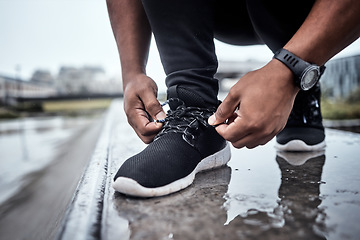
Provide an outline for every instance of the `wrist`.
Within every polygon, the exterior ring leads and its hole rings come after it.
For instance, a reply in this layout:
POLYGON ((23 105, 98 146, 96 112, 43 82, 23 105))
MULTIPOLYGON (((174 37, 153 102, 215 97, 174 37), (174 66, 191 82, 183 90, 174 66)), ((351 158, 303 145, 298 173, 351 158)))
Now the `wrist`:
POLYGON ((273 59, 267 64, 271 66, 272 70, 278 72, 279 76, 277 80, 281 86, 287 89, 293 93, 295 96, 300 90, 300 88, 296 86, 295 82, 294 81, 295 76, 291 70, 285 65, 283 63, 276 59, 273 59))
POLYGON ((285 49, 279 49, 275 54, 273 58, 278 60, 282 63, 289 69, 293 72, 294 76, 293 80, 296 86, 305 91, 310 89, 316 85, 325 69, 325 66, 319 66, 315 64, 307 62, 291 52, 285 49))
POLYGON ((122 75, 123 88, 125 89, 128 84, 132 82, 136 81, 141 78, 146 77, 146 76, 145 72, 139 71, 133 71, 131 72, 123 72, 122 75))

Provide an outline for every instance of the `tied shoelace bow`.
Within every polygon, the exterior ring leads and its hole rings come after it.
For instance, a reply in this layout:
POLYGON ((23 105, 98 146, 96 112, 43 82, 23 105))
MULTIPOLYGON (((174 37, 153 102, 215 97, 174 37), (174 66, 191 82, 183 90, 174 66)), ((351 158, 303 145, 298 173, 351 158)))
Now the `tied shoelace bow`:
POLYGON ((161 105, 163 106, 172 102, 178 102, 180 105, 174 110, 169 110, 165 119, 156 120, 156 122, 164 123, 163 129, 160 132, 155 138, 154 141, 155 141, 162 136, 167 133, 182 133, 182 136, 185 141, 192 146, 194 146, 194 142, 199 133, 198 129, 201 126, 206 127, 210 126, 207 121, 210 116, 216 111, 215 107, 208 108, 190 107, 186 107, 183 101, 179 99, 176 98, 167 100, 167 101, 161 105))

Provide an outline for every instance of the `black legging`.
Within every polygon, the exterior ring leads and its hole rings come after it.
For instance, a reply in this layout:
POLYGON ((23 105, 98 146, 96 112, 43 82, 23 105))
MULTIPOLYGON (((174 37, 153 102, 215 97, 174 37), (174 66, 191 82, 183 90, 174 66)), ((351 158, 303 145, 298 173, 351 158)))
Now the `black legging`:
POLYGON ((281 0, 276 1, 262 0, 143 0, 143 4, 156 40, 164 70, 167 76, 166 81, 167 87, 179 85, 195 90, 207 102, 212 105, 217 103, 218 81, 214 77, 218 64, 213 41, 214 37, 221 41, 235 45, 244 45, 265 44, 274 52, 285 45, 301 25, 312 7, 314 0, 289 1, 281 0))

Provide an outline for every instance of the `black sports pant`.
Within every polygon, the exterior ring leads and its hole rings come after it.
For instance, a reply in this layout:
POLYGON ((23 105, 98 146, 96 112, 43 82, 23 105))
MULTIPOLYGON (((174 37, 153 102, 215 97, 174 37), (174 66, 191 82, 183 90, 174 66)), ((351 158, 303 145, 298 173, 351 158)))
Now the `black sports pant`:
POLYGON ((274 52, 286 44, 302 24, 312 7, 314 0, 299 0, 295 1, 275 0, 149 0, 143 0, 143 5, 149 20, 159 50, 160 56, 166 75, 166 82, 167 86, 179 85, 193 89, 210 104, 217 104, 218 82, 214 77, 218 64, 213 41, 214 37, 223 42, 236 45, 244 45, 265 44, 274 52))

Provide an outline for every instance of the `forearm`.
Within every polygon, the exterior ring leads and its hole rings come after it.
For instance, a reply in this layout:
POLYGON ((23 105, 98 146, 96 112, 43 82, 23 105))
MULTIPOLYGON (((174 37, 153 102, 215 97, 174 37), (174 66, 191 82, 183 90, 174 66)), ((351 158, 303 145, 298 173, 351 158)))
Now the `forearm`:
POLYGON ((322 65, 332 57, 357 39, 360 35, 360 1, 356 0, 318 0, 314 5, 309 15, 300 28, 290 41, 286 44, 284 48, 292 52, 296 55, 309 62, 322 65))
POLYGON ((143 9, 141 1, 137 0, 107 0, 107 3, 110 20, 120 57, 124 86, 125 87, 129 79, 136 74, 145 74, 145 70, 148 57, 151 34, 151 30, 145 13, 143 9))

